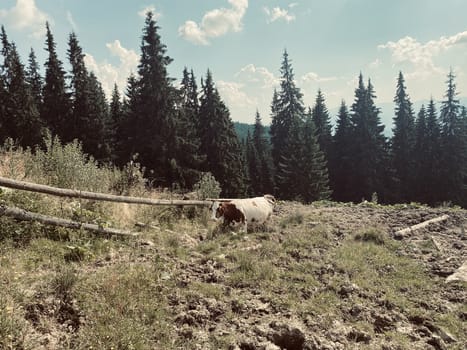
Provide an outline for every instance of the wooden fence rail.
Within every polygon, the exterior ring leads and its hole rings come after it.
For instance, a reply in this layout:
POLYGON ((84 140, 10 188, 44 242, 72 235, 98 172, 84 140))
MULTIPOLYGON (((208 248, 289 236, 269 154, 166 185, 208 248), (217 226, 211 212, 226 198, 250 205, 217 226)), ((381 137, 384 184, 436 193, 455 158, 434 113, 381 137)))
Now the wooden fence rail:
POLYGON ((210 206, 213 201, 204 200, 206 201, 198 200, 177 200, 155 199, 127 196, 121 196, 109 194, 105 194, 86 191, 58 188, 50 186, 37 184, 0 177, 0 186, 21 190, 47 194, 61 197, 65 197, 104 201, 137 204, 155 205, 162 206, 182 206, 186 205, 195 206, 210 206))
POLYGON ((97 234, 110 235, 115 235, 129 237, 136 237, 140 234, 121 230, 118 229, 105 227, 98 225, 78 222, 74 221, 51 216, 30 212, 19 208, 0 205, 0 216, 7 216, 22 221, 33 221, 48 225, 57 226, 75 229, 83 229, 97 234))

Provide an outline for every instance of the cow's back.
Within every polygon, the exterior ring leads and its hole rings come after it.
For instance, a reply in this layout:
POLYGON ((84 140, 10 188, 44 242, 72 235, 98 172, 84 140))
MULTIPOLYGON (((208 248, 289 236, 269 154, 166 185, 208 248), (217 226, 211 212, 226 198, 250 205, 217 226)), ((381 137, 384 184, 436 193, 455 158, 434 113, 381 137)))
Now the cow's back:
POLYGON ((265 222, 271 215, 273 210, 272 206, 268 200, 263 197, 254 197, 256 198, 238 199, 232 200, 231 203, 236 205, 244 214, 247 222, 255 222, 261 224, 265 222))

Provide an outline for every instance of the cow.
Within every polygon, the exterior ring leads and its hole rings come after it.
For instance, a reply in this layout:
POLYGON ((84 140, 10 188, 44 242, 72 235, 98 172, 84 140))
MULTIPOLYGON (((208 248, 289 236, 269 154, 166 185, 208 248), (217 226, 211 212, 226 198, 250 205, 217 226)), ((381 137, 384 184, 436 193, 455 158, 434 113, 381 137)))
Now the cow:
POLYGON ((244 232, 247 232, 248 224, 263 224, 271 217, 275 204, 275 198, 271 195, 265 195, 262 197, 240 199, 234 199, 222 202, 215 201, 212 206, 212 219, 219 220, 223 219, 223 226, 241 224, 244 232))

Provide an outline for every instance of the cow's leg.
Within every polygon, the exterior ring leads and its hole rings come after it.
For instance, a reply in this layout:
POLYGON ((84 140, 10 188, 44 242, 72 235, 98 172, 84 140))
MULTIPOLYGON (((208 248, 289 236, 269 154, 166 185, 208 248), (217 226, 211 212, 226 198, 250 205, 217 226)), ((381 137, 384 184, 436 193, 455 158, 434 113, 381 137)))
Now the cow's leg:
POLYGON ((248 224, 247 220, 244 220, 243 225, 243 232, 246 233, 247 233, 247 228, 248 224))

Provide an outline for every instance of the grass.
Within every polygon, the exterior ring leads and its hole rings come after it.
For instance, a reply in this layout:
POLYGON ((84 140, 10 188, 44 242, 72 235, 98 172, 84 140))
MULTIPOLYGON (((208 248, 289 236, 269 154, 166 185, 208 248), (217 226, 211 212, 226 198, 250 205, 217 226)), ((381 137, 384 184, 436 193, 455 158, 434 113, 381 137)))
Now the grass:
MULTIPOLYGON (((349 341, 355 348, 372 349, 385 342, 396 348, 412 348, 415 339, 391 329, 378 334, 371 322, 371 312, 386 313, 392 310, 408 316, 424 315, 458 339, 458 343, 449 345, 456 350, 467 340, 465 322, 466 306, 451 303, 450 308, 426 308, 420 301, 456 288, 461 293, 466 284, 448 285, 428 274, 422 262, 402 255, 405 243, 391 240, 383 224, 367 227, 362 225, 351 234, 343 233, 336 235, 331 209, 334 204, 327 202, 301 207, 295 203, 292 211, 274 217, 267 230, 260 229, 245 235, 223 230, 207 219, 209 214, 205 209, 185 210, 59 199, 16 191, 1 191, 0 198, 4 203, 47 214, 134 229, 134 222, 145 223, 138 240, 108 239, 80 231, 51 228, 0 218, 0 349, 34 349, 41 346, 40 342, 46 334, 59 349, 193 349, 197 343, 203 348, 229 348, 241 337, 250 337, 249 328, 266 325, 274 318, 286 322, 290 316, 303 323, 310 321, 313 332, 328 332, 336 320, 356 331, 343 341, 349 341), (199 312, 208 317, 192 325, 175 325, 178 313, 199 312), (207 309, 207 299, 217 300, 223 313, 207 309), (356 316, 348 312, 356 304, 369 309, 356 316), (356 338, 368 333, 373 339, 369 344, 356 338), (254 305, 269 305, 264 314, 258 313, 254 305), (342 293, 349 285, 357 289, 342 293)), ((54 151, 61 167, 71 159, 82 163, 71 176, 80 176, 77 187, 108 192, 115 184, 121 192, 163 197, 169 194, 147 192, 140 182, 135 188, 125 188, 121 173, 111 169, 100 170, 77 155, 65 155, 77 151, 75 146, 62 151, 54 151), (93 181, 93 176, 102 176, 101 180, 93 181)), ((9 148, 0 165, 0 174, 23 179, 34 155, 9 148)), ((52 179, 41 164, 50 164, 51 159, 42 154, 43 159, 28 174, 30 180, 52 179)), ((418 243, 422 249, 433 250, 431 241, 418 243)), ((58 174, 69 174, 63 168, 58 174)), ((382 205, 370 204, 377 209, 382 205)), ((346 204, 342 208, 354 208, 346 204)))
POLYGON ((279 224, 279 227, 283 229, 284 229, 291 226, 295 226, 299 225, 303 223, 304 217, 303 213, 294 213, 285 218, 283 218, 279 224))

